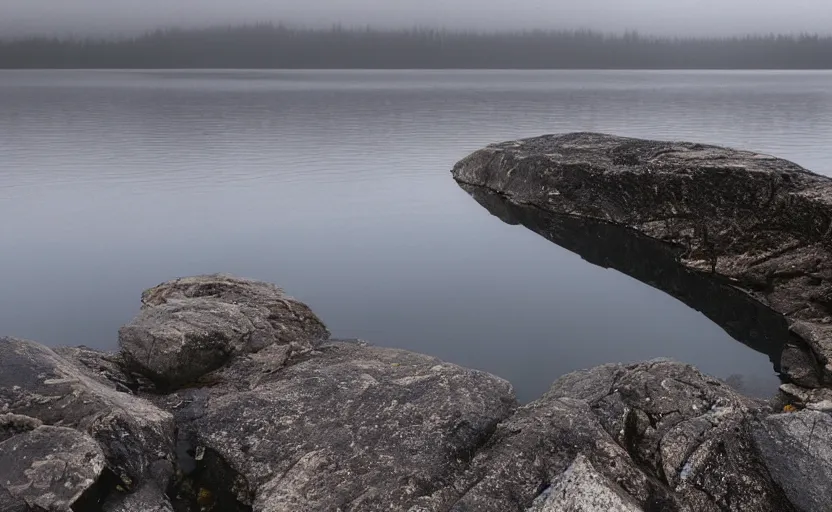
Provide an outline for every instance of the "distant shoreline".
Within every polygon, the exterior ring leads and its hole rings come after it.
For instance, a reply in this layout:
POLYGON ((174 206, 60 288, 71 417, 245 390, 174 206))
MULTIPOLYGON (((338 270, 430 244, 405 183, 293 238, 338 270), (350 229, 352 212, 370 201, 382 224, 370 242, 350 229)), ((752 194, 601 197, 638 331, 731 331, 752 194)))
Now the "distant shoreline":
POLYGON ((832 67, 828 68, 232 68, 198 68, 194 67, 168 68, 143 68, 113 67, 109 68, 99 67, 45 67, 37 68, 33 67, 5 68, 0 65, 0 72, 47 72, 51 71, 130 72, 153 72, 176 71, 201 72, 329 72, 333 73, 342 72, 380 72, 403 73, 412 72, 416 73, 427 72, 485 72, 489 71, 513 73, 524 72, 630 72, 738 72, 761 73, 765 72, 804 73, 814 72, 821 73, 832 72, 832 67))
POLYGON ((804 35, 766 35, 716 38, 675 38, 644 36, 634 33, 611 35, 588 31, 548 31, 476 33, 426 29, 412 30, 293 29, 277 24, 203 29, 157 31, 133 38, 115 39, 74 39, 40 38, 0 40, 0 69, 147 69, 380 70, 747 70, 832 70, 832 36, 804 35))

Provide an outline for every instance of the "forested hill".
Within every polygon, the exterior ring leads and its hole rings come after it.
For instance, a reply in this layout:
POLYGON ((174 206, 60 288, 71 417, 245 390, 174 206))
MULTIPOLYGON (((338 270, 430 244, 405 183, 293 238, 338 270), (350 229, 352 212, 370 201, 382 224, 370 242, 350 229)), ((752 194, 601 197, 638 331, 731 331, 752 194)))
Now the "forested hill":
POLYGON ((360 68, 383 69, 452 68, 475 69, 562 69, 566 68, 639 69, 832 69, 832 36, 756 36, 710 39, 696 38, 680 39, 639 36, 633 33, 611 36, 586 31, 487 33, 417 30, 404 31, 328 29, 296 29, 273 25, 157 31, 132 39, 93 40, 32 38, 0 41, 0 68, 360 68))

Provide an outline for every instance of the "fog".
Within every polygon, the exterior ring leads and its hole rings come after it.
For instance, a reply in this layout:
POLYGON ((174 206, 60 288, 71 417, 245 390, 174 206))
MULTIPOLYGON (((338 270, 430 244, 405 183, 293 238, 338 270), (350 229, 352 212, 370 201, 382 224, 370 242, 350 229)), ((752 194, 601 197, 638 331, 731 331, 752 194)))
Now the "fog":
POLYGON ((163 26, 190 27, 230 23, 234 24, 261 21, 283 22, 306 26, 319 26, 340 23, 350 26, 363 25, 386 27, 424 26, 471 29, 564 29, 583 28, 613 32, 631 30, 660 35, 719 35, 809 32, 827 34, 832 30, 832 3, 827 0, 648 0, 305 0, 165 0, 0 0, 0 36, 17 36, 35 34, 76 35, 133 33, 163 26))

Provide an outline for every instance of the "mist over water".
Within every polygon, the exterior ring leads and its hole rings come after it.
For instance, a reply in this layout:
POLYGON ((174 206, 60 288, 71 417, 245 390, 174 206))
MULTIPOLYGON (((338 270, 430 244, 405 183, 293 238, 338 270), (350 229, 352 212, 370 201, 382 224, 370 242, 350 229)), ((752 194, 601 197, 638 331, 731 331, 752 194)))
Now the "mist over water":
POLYGON ((4 0, 0 9, 0 36, 43 34, 110 35, 140 32, 161 27, 203 27, 209 25, 266 22, 285 22, 297 25, 323 27, 338 23, 354 27, 372 26, 390 28, 423 26, 478 30, 556 29, 591 29, 609 32, 636 30, 652 34, 698 36, 782 33, 829 33, 832 26, 832 4, 825 0, 798 0, 787 2, 775 0, 587 0, 312 0, 301 2, 294 0, 108 0, 4 0))
POLYGON ((562 373, 611 361, 633 361, 664 356, 695 364, 705 372, 739 381, 751 392, 769 396, 778 384, 768 358, 737 342, 703 316, 661 292, 617 272, 596 267, 521 226, 509 226, 488 213, 453 182, 448 171, 457 160, 487 143, 545 133, 589 130, 652 138, 693 140, 752 149, 791 159, 819 173, 832 174, 832 72, 324 72, 198 71, 72 72, 0 72, 0 240, 0 324, 2 332, 52 344, 80 344, 114 349, 117 329, 138 311, 140 291, 172 277, 221 271, 275 282, 311 305, 337 336, 364 338, 380 345, 407 348, 496 373, 513 382, 524 400, 540 394, 562 373))
POLYGON ((260 24, 255 26, 215 27, 206 29, 157 31, 136 38, 102 39, 54 39, 34 38, 0 41, 0 69, 382 69, 832 69, 832 37, 805 35, 795 37, 775 35, 734 38, 704 38, 686 39, 647 37, 632 33, 612 37, 597 32, 575 31, 474 33, 428 29, 402 30, 296 29, 280 25, 260 24))

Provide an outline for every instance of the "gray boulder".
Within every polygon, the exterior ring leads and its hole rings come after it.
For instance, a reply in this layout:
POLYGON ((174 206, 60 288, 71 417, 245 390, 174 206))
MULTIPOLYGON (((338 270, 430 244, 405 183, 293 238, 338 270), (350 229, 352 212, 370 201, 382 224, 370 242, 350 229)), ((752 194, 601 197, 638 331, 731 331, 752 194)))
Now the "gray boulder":
POLYGON ((810 373, 820 369, 820 380, 832 380, 832 179, 809 172, 793 163, 767 155, 693 143, 650 141, 590 133, 571 133, 494 144, 463 159, 451 171, 458 183, 497 192, 515 204, 530 205, 546 212, 612 224, 659 241, 672 248, 680 266, 707 275, 739 289, 786 317, 799 341, 811 349, 818 368, 794 369, 803 383, 811 383, 816 378, 810 373))
POLYGON ((223 275, 210 275, 179 279, 165 283, 143 293, 141 313, 119 331, 119 343, 123 357, 129 366, 152 380, 160 389, 169 390, 195 381, 204 375, 220 367, 237 354, 252 353, 274 344, 285 346, 291 354, 310 350, 330 335, 325 327, 306 305, 288 296, 274 285, 223 275))
POLYGON ((763 404, 737 393, 719 380, 706 376, 691 366, 662 360, 628 366, 609 365, 567 375, 555 383, 547 396, 568 396, 586 400, 603 426, 638 466, 667 485, 685 508, 697 511, 716 510, 752 510, 767 511, 792 510, 791 505, 770 476, 766 463, 756 454, 748 423, 764 408, 763 404))
POLYGON ((798 510, 805 512, 828 510, 832 507, 832 416, 817 411, 803 410, 795 413, 770 415, 755 425, 753 432, 755 442, 772 476, 798 510))
POLYGON ((104 456, 97 442, 87 435, 69 428, 46 426, 40 426, 32 430, 18 434, 0 443, 0 511, 18 511, 39 510, 61 512, 67 511, 89 489, 96 483, 105 466, 104 456))
POLYGON ((554 480, 565 486, 570 480, 562 475, 580 455, 605 479, 599 484, 618 493, 621 502, 647 510, 680 511, 790 511, 794 509, 755 450, 747 424, 762 404, 736 393, 721 382, 703 375, 688 365, 666 361, 655 361, 634 365, 608 365, 568 375, 556 382, 545 396, 521 408, 498 426, 497 430, 453 485, 419 501, 419 510, 450 510, 458 512, 521 510, 541 501, 554 480))
POLYGON ((275 346, 241 358, 211 375, 211 389, 184 389, 161 398, 164 406, 174 411, 183 439, 194 459, 189 469, 200 481, 197 485, 223 499, 221 489, 230 489, 238 504, 251 505, 255 511, 376 510, 405 510, 419 497, 445 487, 517 405, 510 384, 486 373, 446 364, 434 358, 400 350, 377 348, 362 343, 334 342, 322 346, 302 360, 285 367, 285 354, 275 346))
POLYGON ((780 365, 781 372, 786 375, 792 383, 810 388, 820 388, 822 385, 821 379, 817 370, 813 351, 805 344, 787 343, 781 352, 780 365))
POLYGON ((0 338, 0 412, 33 418, 32 426, 38 423, 73 428, 88 434, 98 442, 105 456, 107 468, 119 479, 124 488, 131 489, 148 477, 150 467, 158 461, 171 461, 174 457, 174 427, 172 415, 156 407, 146 400, 117 390, 111 384, 93 379, 85 372, 50 349, 34 342, 12 338, 0 338))

